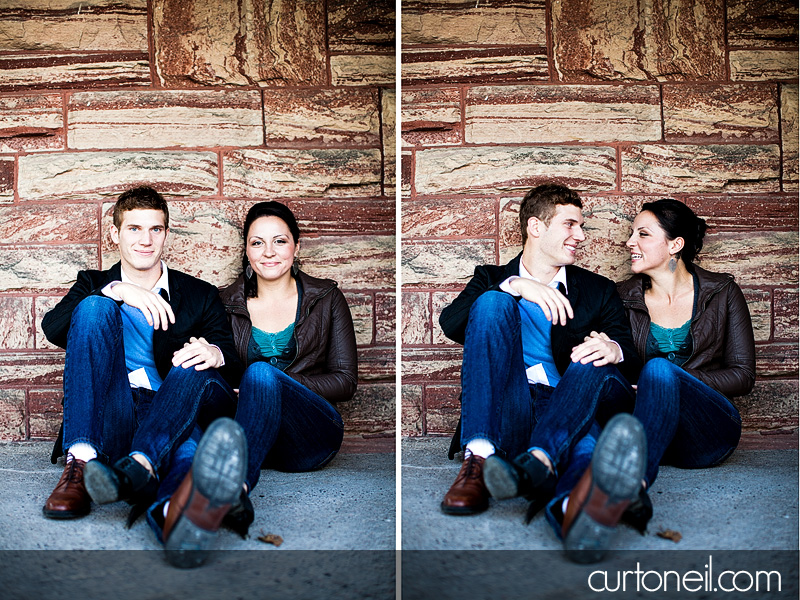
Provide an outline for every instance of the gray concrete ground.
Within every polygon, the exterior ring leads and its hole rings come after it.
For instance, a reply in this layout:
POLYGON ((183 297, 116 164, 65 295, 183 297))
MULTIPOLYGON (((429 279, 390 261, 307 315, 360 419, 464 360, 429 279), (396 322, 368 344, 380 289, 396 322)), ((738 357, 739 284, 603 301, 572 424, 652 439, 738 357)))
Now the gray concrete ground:
MULTIPOLYGON (((640 550, 722 550, 746 549, 796 550, 798 546, 798 451, 794 449, 757 450, 739 448, 723 465, 710 469, 690 470, 662 467, 650 493, 654 508, 654 516, 644 537, 628 527, 620 527, 613 547, 617 549, 640 550), (658 536, 658 531, 675 530, 682 536, 678 543, 658 536)), ((541 512, 527 527, 523 523, 527 502, 521 498, 499 502, 492 500, 489 510, 482 514, 470 516, 447 516, 440 511, 439 503, 458 472, 460 463, 446 459, 450 438, 403 439, 402 450, 402 550, 556 550, 562 547, 541 512)))
MULTIPOLYGON (((235 550, 395 550, 395 454, 385 453, 340 453, 330 465, 320 471, 296 474, 263 471, 258 485, 251 496, 257 513, 247 541, 227 530, 221 531, 217 541, 220 548, 235 550), (284 539, 280 548, 258 541, 257 537, 263 534, 277 534, 284 539)), ((62 465, 51 465, 49 458, 52 444, 48 442, 0 443, 0 550, 119 550, 160 549, 159 544, 142 516, 129 531, 123 528, 129 507, 124 503, 92 507, 92 514, 81 519, 60 521, 43 518, 41 509, 63 470, 62 465)))

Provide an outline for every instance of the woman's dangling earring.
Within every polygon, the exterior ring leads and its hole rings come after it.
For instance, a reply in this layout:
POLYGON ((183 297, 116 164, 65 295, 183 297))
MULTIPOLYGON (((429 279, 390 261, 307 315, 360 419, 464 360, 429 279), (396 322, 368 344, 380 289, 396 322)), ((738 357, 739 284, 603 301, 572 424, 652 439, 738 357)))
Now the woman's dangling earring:
POLYGON ((253 276, 253 271, 252 267, 248 264, 245 269, 245 275, 247 279, 251 279, 253 276))
POLYGON ((668 266, 671 273, 674 273, 677 269, 677 262, 674 256, 672 257, 671 257, 668 263, 668 266))
POLYGON ((296 276, 300 269, 300 262, 299 257, 295 256, 293 261, 292 270, 292 274, 296 276))

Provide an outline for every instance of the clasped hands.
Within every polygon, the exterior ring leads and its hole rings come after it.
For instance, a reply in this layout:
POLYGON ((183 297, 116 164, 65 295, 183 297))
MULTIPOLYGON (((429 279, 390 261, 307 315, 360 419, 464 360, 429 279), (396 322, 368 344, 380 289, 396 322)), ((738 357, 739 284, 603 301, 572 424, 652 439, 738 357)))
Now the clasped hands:
MULTIPOLYGON (((174 312, 168 302, 158 294, 131 283, 121 282, 113 286, 113 293, 125 303, 140 310, 149 324, 155 329, 167 330, 169 324, 175 324, 174 312)), ((211 368, 217 368, 223 364, 223 356, 218 347, 210 344, 202 337, 191 337, 189 341, 179 350, 174 353, 172 361, 173 366, 185 368, 194 367, 197 371, 211 368)))
MULTIPOLYGON (((538 305, 542 310, 546 318, 554 324, 566 325, 568 319, 574 318, 574 312, 568 299, 558 290, 536 281, 524 278, 518 278, 509 283, 510 287, 519 293, 522 298, 538 305)), ((591 363, 597 367, 609 364, 618 364, 622 358, 622 353, 618 345, 609 338, 605 333, 592 331, 589 336, 584 337, 584 342, 572 348, 571 361, 583 364, 591 363)))

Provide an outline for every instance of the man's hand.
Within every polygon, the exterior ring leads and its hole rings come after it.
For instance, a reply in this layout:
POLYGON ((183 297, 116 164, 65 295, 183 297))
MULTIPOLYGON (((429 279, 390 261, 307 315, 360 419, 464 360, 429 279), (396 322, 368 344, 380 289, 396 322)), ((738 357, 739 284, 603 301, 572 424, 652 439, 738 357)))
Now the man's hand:
POLYGON ((210 344, 202 337, 199 338, 191 337, 189 342, 184 344, 183 348, 174 353, 172 361, 173 366, 177 367, 180 366, 185 369, 193 366, 198 371, 221 366, 223 362, 223 357, 221 352, 217 347, 210 344))
POLYGON ((574 314, 569 300, 558 290, 536 281, 520 277, 507 284, 523 298, 540 306, 545 316, 551 323, 556 324, 566 325, 568 319, 573 318, 574 314))
POLYGON ((126 304, 139 309, 145 317, 148 323, 155 329, 161 328, 166 331, 169 323, 175 324, 175 317, 171 307, 161 296, 134 284, 121 282, 114 285, 112 289, 114 294, 118 297, 126 304))
POLYGON ((606 334, 592 331, 590 336, 585 337, 584 342, 573 348, 571 355, 572 362, 578 362, 585 364, 592 362, 593 366, 599 367, 608 364, 616 364, 620 362, 622 358, 622 354, 618 345, 610 340, 606 334))

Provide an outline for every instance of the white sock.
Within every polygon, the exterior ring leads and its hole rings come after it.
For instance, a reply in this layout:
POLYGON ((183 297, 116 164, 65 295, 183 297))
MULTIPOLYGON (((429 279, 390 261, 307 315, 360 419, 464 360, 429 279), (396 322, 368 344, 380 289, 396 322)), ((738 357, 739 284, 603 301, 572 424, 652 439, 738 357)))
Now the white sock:
POLYGON ((163 515, 165 519, 167 517, 170 500, 167 500, 163 508, 163 515))
POLYGON ((566 496, 563 501, 562 504, 562 514, 566 515, 568 503, 569 501, 569 496, 566 496))
POLYGON ((484 458, 487 458, 495 453, 495 447, 489 440, 482 438, 476 438, 467 443, 466 449, 474 455, 484 458))
POLYGON ((97 458, 97 452, 90 444, 82 442, 74 444, 67 449, 67 454, 71 454, 75 459, 82 460, 86 462, 93 459, 97 458))

